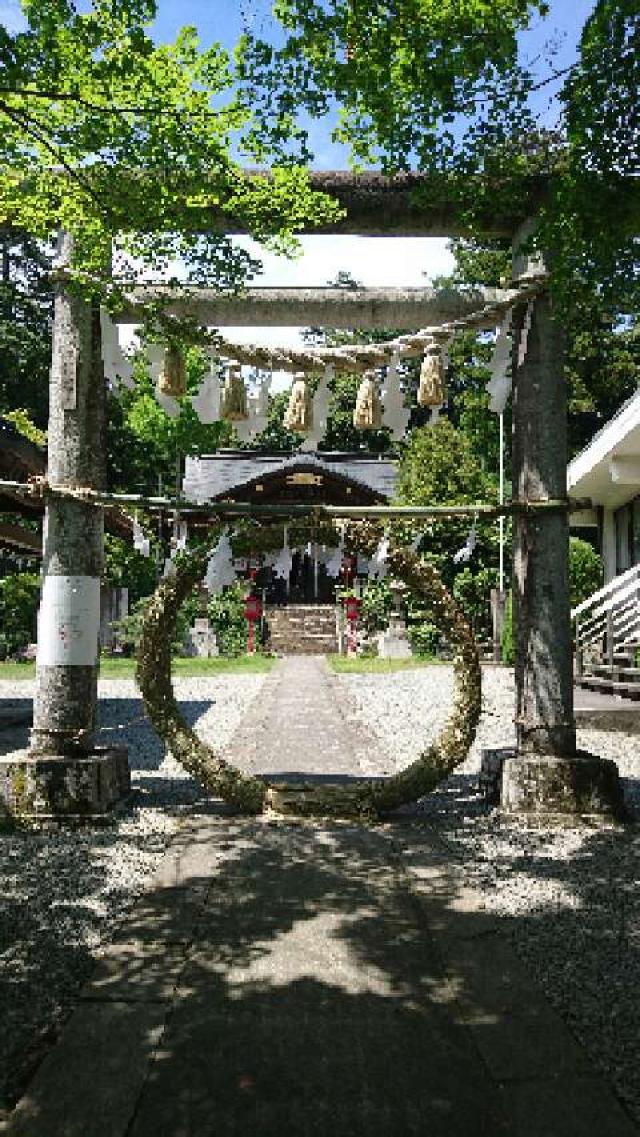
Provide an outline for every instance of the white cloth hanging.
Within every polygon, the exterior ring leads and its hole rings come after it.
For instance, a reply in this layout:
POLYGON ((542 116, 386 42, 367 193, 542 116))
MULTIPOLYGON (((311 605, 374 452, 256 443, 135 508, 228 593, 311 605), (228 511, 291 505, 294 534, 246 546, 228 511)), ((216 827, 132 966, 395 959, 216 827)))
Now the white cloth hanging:
POLYGON ((474 519, 472 526, 467 536, 466 542, 457 553, 453 556, 453 562, 455 565, 468 563, 473 553, 477 543, 476 520, 474 519))
POLYGON ((141 551, 142 544, 145 538, 144 531, 138 521, 137 517, 134 516, 132 526, 133 546, 136 551, 141 551))
POLYGON ((387 560, 389 548, 389 541, 386 534, 380 541, 370 561, 369 568, 370 573, 375 579, 380 580, 385 578, 388 571, 387 560))
POLYGON ((534 309, 534 300, 530 299, 527 305, 519 342, 518 349, 517 366, 521 367, 525 361, 528 347, 528 338, 531 327, 534 309))
POLYGON ((487 390, 490 396, 489 408, 492 413, 502 414, 505 409, 511 389, 511 331, 512 313, 510 310, 505 316, 503 322, 497 330, 495 343, 490 366, 491 377, 487 385, 487 390))
POLYGON ((191 403, 201 423, 206 424, 212 424, 220 420, 221 385, 216 365, 212 363, 210 371, 204 378, 197 394, 191 397, 191 403))
POLYGON ((226 532, 220 535, 219 540, 208 561, 204 582, 209 592, 219 592, 225 587, 234 584, 237 579, 233 565, 233 557, 230 535, 226 532))
POLYGON ((133 548, 142 555, 146 557, 150 556, 150 540, 145 536, 144 531, 140 525, 137 516, 133 518, 133 548))
POLYGON ((157 381, 154 387, 154 392, 156 400, 160 406, 170 418, 176 419, 180 413, 180 406, 176 399, 171 396, 165 394, 159 389, 157 381))
POLYGON ((283 548, 276 556, 272 566, 274 574, 278 577, 288 581, 292 569, 293 559, 288 543, 288 526, 284 526, 284 531, 283 548))
POLYGON ((188 526, 186 521, 181 521, 176 535, 176 550, 181 552, 186 550, 188 538, 188 526))
POLYGON ((339 578, 341 571, 344 554, 345 534, 345 530, 344 525, 341 525, 338 545, 326 562, 326 569, 327 575, 333 578, 339 578))
POLYGON ((402 389, 398 370, 399 354, 396 350, 392 356, 386 375, 383 392, 383 425, 391 430, 392 439, 397 441, 404 439, 410 416, 410 409, 404 405, 404 394, 402 389))
POLYGON ((313 397, 313 403, 312 428, 306 436, 300 447, 300 451, 315 451, 325 436, 327 428, 329 408, 331 396, 331 387, 335 374, 335 369, 333 365, 326 365, 322 377, 313 397))
POLYGON ((136 386, 133 377, 133 367, 131 361, 125 356, 120 344, 117 327, 111 319, 106 309, 100 308, 101 346, 105 377, 108 381, 117 386, 121 385, 131 390, 136 386))

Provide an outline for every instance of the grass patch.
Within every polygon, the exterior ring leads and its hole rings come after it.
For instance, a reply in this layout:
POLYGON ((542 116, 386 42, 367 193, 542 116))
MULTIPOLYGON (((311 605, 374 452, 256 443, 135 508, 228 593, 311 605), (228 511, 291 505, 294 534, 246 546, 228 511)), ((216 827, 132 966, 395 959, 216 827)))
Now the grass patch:
POLYGON ((0 663, 0 679, 5 679, 9 680, 20 679, 29 680, 35 678, 35 663, 27 662, 4 661, 0 663))
POLYGON ((373 657, 346 656, 335 654, 327 656, 327 661, 331 669, 336 673, 359 674, 382 674, 411 669, 442 665, 445 661, 427 657, 414 656, 408 659, 389 659, 373 657))
MULTIPOLYGON (((210 658, 193 658, 173 657, 172 668, 174 675, 185 678, 232 673, 265 673, 271 670, 275 662, 274 658, 261 655, 245 655, 235 658, 214 657, 210 658)), ((135 671, 135 659, 113 657, 103 657, 100 664, 100 679, 133 679, 135 671)), ((10 662, 0 662, 0 680, 31 679, 35 678, 35 663, 10 662)))

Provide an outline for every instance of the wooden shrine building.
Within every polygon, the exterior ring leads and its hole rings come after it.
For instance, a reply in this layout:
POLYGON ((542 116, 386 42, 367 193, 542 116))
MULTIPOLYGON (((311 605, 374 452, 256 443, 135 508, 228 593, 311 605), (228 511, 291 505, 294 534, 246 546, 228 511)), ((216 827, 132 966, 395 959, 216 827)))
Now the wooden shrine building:
POLYGON ((212 455, 186 458, 183 493, 188 501, 201 504, 219 501, 260 504, 296 502, 304 504, 368 505, 389 503, 395 493, 398 463, 394 455, 373 455, 367 452, 271 452, 223 449, 212 455))
MULTIPOLYGON (((216 502, 257 504, 264 506, 287 503, 341 505, 382 505, 391 501, 395 495, 397 475, 397 458, 393 453, 377 455, 366 452, 289 452, 224 449, 214 454, 186 458, 183 491, 184 499, 196 505, 209 505, 216 502)), ((285 527, 281 519, 270 518, 267 512, 260 527, 263 534, 267 528, 266 547, 274 542, 278 550, 287 544, 291 550, 291 567, 287 579, 281 579, 266 566, 261 542, 247 548, 248 558, 258 571, 258 582, 268 603, 313 605, 333 603, 337 579, 327 573, 327 539, 335 546, 337 538, 330 532, 321 532, 314 524, 298 522, 285 527)), ((189 524, 197 528, 205 528, 210 523, 204 511, 202 517, 189 513, 189 524)), ((244 570, 240 559, 238 569, 244 570)))

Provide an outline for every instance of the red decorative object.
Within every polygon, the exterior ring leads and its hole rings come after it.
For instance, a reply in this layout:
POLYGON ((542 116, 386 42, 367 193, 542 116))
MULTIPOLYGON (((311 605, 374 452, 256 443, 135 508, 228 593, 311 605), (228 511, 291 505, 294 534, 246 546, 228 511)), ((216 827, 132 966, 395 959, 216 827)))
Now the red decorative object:
POLYGON ((361 605, 361 600, 353 595, 346 598, 346 612, 348 623, 356 623, 358 619, 361 605))
POLYGON ((250 595, 245 599, 245 608, 244 612, 246 619, 253 623, 262 617, 262 601, 258 596, 250 595))

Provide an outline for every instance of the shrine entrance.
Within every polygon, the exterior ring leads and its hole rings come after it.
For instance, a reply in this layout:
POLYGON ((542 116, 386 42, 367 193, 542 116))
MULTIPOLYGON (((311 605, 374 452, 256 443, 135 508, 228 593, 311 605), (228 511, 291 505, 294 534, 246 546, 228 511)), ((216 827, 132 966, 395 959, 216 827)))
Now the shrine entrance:
MULTIPOLYGON (((412 329, 380 342, 352 343, 333 348, 310 345, 298 350, 235 344, 217 334, 212 349, 229 360, 222 393, 213 374, 196 399, 206 421, 237 421, 244 441, 251 437, 251 421, 240 365, 295 373, 285 425, 306 435, 301 448, 317 449, 326 429, 330 383, 337 369, 361 375, 353 426, 370 429, 387 420, 394 437, 403 437, 408 415, 397 364, 406 356, 421 357, 419 400, 436 410, 443 405, 443 349, 448 338, 465 329, 497 331, 491 400, 506 398, 513 379, 513 501, 466 506, 466 512, 513 516, 517 747, 503 754, 502 801, 505 808, 521 812, 612 814, 622 799, 615 764, 576 752, 571 635, 569 619, 566 403, 562 330, 555 318, 543 254, 530 252, 535 223, 531 202, 521 201, 487 230, 513 239, 512 281, 507 289, 445 290, 280 289, 228 296, 202 290, 132 289, 115 318, 122 323, 142 324, 151 307, 170 321, 181 314, 203 331, 228 324, 254 323, 259 304, 262 325, 412 329), (305 377, 314 373, 321 377, 313 395, 305 377)), ((192 512, 181 499, 159 500, 107 493, 103 490, 106 399, 103 363, 112 365, 118 342, 108 318, 101 321, 97 300, 89 301, 67 286, 74 242, 62 233, 57 268, 50 407, 48 484, 37 488, 18 486, 17 492, 45 496, 47 516, 34 723, 29 753, 2 762, 2 791, 9 809, 26 816, 103 815, 128 789, 126 754, 96 751, 93 738, 97 685, 97 641, 104 505, 192 512)), ((140 667, 151 715, 176 754, 209 789, 246 808, 260 808, 265 793, 205 751, 182 728, 167 669, 170 645, 163 637, 177 608, 206 566, 197 557, 165 582, 150 610, 150 622, 140 667)), ((451 236, 467 232, 453 202, 431 208, 428 183, 418 201, 406 179, 323 173, 323 188, 347 206, 340 232, 385 232, 385 218, 393 216, 393 232, 451 236)), ((469 723, 478 709, 473 651, 439 583, 411 551, 396 545, 384 551, 394 575, 427 596, 466 662, 456 667, 463 718, 448 725, 431 765, 462 751, 469 723)), ((385 539, 382 518, 394 516, 389 506, 308 505, 298 500, 299 486, 289 485, 285 504, 201 498, 211 517, 227 525, 229 517, 284 512, 292 517, 354 519, 350 537, 363 555, 381 558, 385 539)), ((185 397, 186 365, 169 334, 158 370, 157 398, 167 413, 175 413, 175 398, 185 397)), ((409 768, 405 781, 390 780, 387 804, 424 791, 409 768)), ((253 421, 265 421, 263 386, 253 400, 253 421)), ((360 799, 367 808, 383 800, 367 786, 360 799)))
POLYGON ((357 560, 347 548, 339 549, 335 529, 301 520, 288 525, 281 517, 268 517, 270 503, 282 507, 288 502, 300 506, 383 506, 392 500, 396 487, 398 458, 393 450, 377 455, 365 451, 353 452, 319 451, 294 453, 221 449, 215 454, 187 458, 183 485, 184 500, 190 504, 189 529, 196 535, 207 533, 210 522, 210 511, 217 501, 231 505, 235 500, 260 509, 262 521, 253 544, 247 535, 244 555, 235 562, 241 575, 253 581, 265 605, 281 608, 290 605, 335 605, 337 591, 352 584, 357 574, 357 560), (206 501, 206 506, 200 513, 197 506, 206 501))

